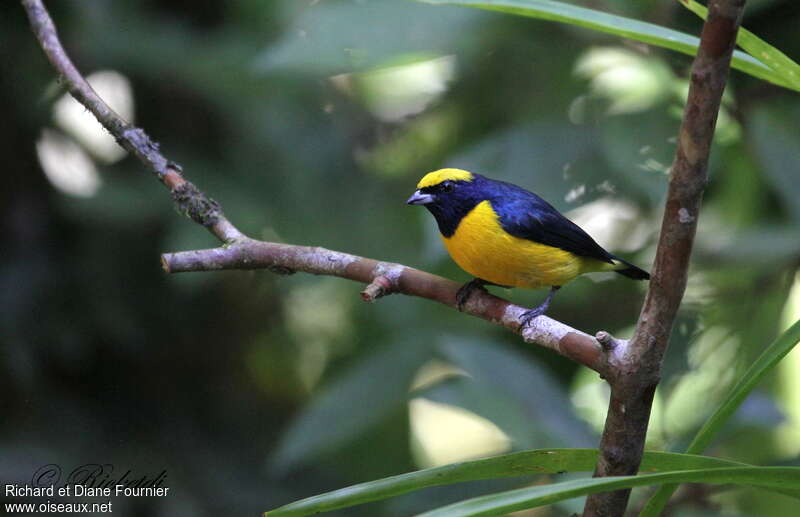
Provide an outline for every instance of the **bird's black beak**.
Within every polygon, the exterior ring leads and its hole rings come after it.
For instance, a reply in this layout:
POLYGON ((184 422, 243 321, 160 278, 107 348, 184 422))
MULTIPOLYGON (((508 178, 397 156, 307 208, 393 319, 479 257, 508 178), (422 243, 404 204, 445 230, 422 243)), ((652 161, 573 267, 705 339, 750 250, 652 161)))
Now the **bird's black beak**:
POLYGON ((432 203, 434 200, 434 196, 430 194, 424 193, 417 189, 411 197, 405 202, 410 205, 424 205, 432 203))

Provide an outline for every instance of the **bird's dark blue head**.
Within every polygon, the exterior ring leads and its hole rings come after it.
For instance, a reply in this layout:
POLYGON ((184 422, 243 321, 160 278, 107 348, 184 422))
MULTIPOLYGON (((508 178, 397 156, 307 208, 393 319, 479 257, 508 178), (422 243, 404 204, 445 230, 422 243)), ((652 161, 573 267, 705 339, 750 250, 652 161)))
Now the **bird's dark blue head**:
POLYGON ((421 179, 414 194, 407 200, 407 204, 416 205, 424 205, 435 217, 441 234, 446 237, 452 236, 461 220, 465 216, 479 203, 485 199, 485 190, 481 188, 481 184, 485 180, 482 176, 458 169, 447 168, 435 171, 428 174, 421 179))

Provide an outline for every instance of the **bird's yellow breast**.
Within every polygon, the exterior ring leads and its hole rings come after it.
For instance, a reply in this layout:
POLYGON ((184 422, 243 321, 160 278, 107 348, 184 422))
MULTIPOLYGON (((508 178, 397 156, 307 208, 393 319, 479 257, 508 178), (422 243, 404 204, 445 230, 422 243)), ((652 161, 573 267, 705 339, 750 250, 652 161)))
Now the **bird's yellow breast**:
POLYGON ((463 269, 474 276, 499 285, 532 288, 565 284, 587 270, 588 261, 582 257, 558 248, 537 243, 510 235, 501 226, 498 218, 489 201, 483 201, 470 211, 460 222, 454 234, 450 238, 442 236, 445 245, 453 260, 463 269))

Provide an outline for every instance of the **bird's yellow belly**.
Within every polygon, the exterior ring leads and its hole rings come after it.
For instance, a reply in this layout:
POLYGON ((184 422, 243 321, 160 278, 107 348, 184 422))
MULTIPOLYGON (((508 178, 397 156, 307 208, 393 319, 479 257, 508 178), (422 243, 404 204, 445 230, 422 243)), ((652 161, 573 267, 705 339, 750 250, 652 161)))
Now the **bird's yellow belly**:
POLYGON ((503 230, 496 215, 488 201, 483 201, 462 219, 455 232, 450 238, 441 236, 447 249, 455 262, 463 269, 474 276, 495 284, 515 287, 538 288, 545 286, 563 285, 585 271, 587 263, 584 258, 560 249, 512 236, 503 230))

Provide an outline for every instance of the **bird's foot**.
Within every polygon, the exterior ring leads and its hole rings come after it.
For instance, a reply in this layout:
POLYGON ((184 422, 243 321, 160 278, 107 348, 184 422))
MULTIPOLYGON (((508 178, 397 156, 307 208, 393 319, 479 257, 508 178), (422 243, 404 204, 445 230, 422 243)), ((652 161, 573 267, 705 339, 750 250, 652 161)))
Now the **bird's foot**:
POLYGON ((548 307, 543 304, 537 307, 526 311, 521 314, 520 319, 520 324, 523 328, 529 325, 531 321, 540 316, 544 314, 547 308, 548 307))
POLYGON ((456 298, 457 307, 459 311, 463 311, 464 306, 475 290, 479 290, 484 292, 488 292, 484 286, 486 282, 478 278, 474 278, 474 279, 466 283, 457 291, 456 298))
POLYGON ((529 325, 532 320, 542 315, 546 312, 555 293, 561 286, 552 286, 545 300, 538 306, 522 313, 520 317, 520 323, 522 329, 529 325))

